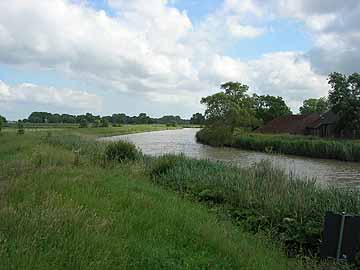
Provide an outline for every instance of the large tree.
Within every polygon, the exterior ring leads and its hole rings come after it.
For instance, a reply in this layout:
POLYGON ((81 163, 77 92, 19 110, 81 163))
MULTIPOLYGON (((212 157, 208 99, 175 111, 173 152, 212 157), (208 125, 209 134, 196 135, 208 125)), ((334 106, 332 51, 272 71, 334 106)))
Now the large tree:
POLYGON ((322 113, 326 112, 329 108, 328 100, 324 97, 322 97, 318 99, 314 98, 311 98, 304 101, 302 106, 299 108, 301 114, 316 113, 322 113))
POLYGON ((190 120, 191 125, 192 124, 201 125, 205 123, 205 117, 200 113, 196 113, 194 114, 193 114, 190 120))
POLYGON ((257 118, 262 120, 265 124, 274 119, 281 116, 291 115, 292 113, 290 109, 286 104, 282 97, 278 97, 267 95, 263 95, 259 96, 255 94, 253 96, 256 113, 257 118))
POLYGON ((255 116, 255 111, 253 108, 253 99, 246 93, 249 87, 238 82, 229 82, 221 85, 221 89, 225 92, 219 92, 210 96, 202 98, 201 103, 206 106, 205 115, 206 123, 209 125, 225 126, 232 130, 236 127, 251 127, 256 126, 258 122, 255 116))
POLYGON ((328 81, 331 87, 329 94, 329 101, 331 108, 333 112, 338 114, 340 118, 337 125, 338 130, 360 130, 360 73, 354 73, 348 76, 338 73, 333 73, 329 75, 328 81))

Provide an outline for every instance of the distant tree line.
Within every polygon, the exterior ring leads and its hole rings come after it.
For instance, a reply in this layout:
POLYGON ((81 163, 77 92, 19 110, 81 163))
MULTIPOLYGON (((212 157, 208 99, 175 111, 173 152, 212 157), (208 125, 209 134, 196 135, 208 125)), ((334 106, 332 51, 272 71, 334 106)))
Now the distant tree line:
POLYGON ((32 112, 27 119, 22 120, 25 123, 56 123, 75 124, 79 124, 85 126, 89 124, 97 126, 107 126, 110 124, 114 125, 129 124, 187 124, 191 121, 183 119, 179 116, 168 115, 160 118, 152 118, 145 113, 141 113, 137 116, 129 116, 123 113, 115 114, 110 115, 112 116, 105 116, 95 115, 88 113, 81 115, 61 114, 45 112, 32 112))

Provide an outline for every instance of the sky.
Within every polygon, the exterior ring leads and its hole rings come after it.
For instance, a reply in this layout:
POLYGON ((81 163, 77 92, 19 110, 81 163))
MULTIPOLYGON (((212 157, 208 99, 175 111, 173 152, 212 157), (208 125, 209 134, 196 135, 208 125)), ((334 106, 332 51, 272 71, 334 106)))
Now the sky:
POLYGON ((282 96, 296 114, 304 99, 326 96, 329 89, 327 82, 328 74, 335 71, 347 74, 360 71, 360 1, 354 0, 170 0, 0 0, 0 114, 11 120, 25 118, 33 111, 42 111, 77 114, 88 112, 103 115, 123 112, 133 116, 143 112, 154 117, 171 114, 189 118, 193 113, 205 111, 200 102, 201 97, 218 92, 221 84, 228 81, 238 81, 250 86, 250 93, 282 96))

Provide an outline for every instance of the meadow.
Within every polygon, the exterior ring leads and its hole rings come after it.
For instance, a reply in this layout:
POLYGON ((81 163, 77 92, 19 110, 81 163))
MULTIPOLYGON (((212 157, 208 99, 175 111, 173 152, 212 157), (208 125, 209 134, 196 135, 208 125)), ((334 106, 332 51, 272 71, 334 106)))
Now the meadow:
POLYGON ((197 133, 197 140, 202 143, 214 146, 227 146, 250 150, 273 153, 287 154, 318 158, 335 159, 345 161, 351 161, 356 162, 360 161, 360 142, 355 140, 335 139, 327 139, 309 136, 304 136, 281 134, 264 134, 244 132, 236 132, 233 134, 223 129, 217 128, 205 128, 197 133))
MULTIPOLYGON (((113 144, 95 143, 93 137, 112 134, 105 129, 51 130, 33 132, 26 130, 24 135, 17 135, 15 131, 10 130, 0 133, 0 253, 1 269, 271 269, 303 269, 301 260, 288 259, 279 242, 273 241, 266 234, 249 232, 246 228, 234 223, 232 219, 184 192, 174 192, 172 181, 179 171, 190 172, 186 165, 196 169, 200 163, 179 157, 170 157, 170 164, 167 157, 157 159, 144 156, 134 147, 126 143, 113 144), (81 149, 80 153, 75 151, 81 149)), ((183 183, 191 190, 188 182, 183 183)))

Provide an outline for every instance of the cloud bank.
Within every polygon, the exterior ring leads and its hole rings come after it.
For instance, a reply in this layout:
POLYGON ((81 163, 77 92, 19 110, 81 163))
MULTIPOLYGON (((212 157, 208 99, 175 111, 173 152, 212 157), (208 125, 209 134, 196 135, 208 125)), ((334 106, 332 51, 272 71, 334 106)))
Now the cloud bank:
MULTIPOLYGON (((360 5, 358 1, 350 0, 345 3, 335 0, 312 1, 306 0, 228 0, 197 24, 192 22, 185 11, 178 10, 168 0, 107 0, 113 14, 91 8, 87 1, 54 0, 50 1, 30 0, 2 0, 0 4, 0 64, 58 72, 76 80, 85 81, 102 91, 109 89, 113 92, 136 96, 145 102, 160 104, 173 104, 174 111, 186 116, 201 109, 199 102, 201 97, 215 92, 220 84, 229 80, 237 80, 249 84, 256 92, 284 96, 295 111, 305 98, 325 95, 327 91, 326 75, 331 71, 353 72, 359 69, 360 45, 360 5), (246 60, 228 56, 225 51, 229 46, 247 39, 255 39, 270 33, 269 22, 281 19, 288 19, 302 22, 314 41, 314 47, 308 52, 279 51, 262 55, 256 59, 246 60)), ((94 95, 85 92, 23 84, 10 88, 13 104, 25 99, 35 104, 56 102, 60 106, 72 104, 89 109, 100 107, 94 95)), ((0 96, 4 100, 6 90, 0 96)))

